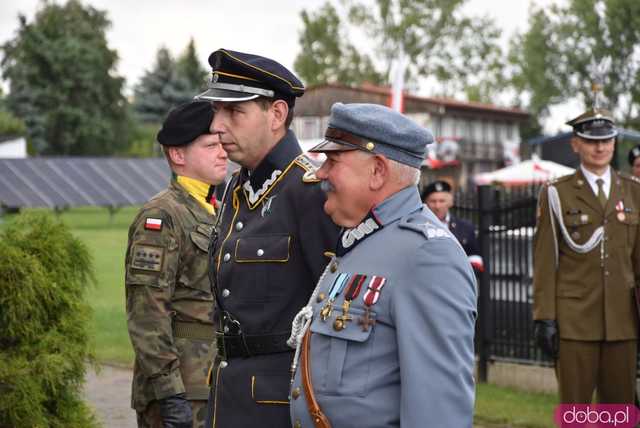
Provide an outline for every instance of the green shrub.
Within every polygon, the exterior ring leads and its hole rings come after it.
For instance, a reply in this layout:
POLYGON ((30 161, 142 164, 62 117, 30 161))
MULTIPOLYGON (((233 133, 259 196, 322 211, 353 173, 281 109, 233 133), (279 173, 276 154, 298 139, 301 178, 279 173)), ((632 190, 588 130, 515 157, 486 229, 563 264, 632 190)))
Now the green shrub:
POLYGON ((99 424, 80 397, 87 362, 95 362, 88 331, 91 313, 85 299, 86 287, 93 282, 92 261, 88 250, 63 224, 48 214, 22 214, 0 232, 0 362, 0 427, 95 427, 99 424))

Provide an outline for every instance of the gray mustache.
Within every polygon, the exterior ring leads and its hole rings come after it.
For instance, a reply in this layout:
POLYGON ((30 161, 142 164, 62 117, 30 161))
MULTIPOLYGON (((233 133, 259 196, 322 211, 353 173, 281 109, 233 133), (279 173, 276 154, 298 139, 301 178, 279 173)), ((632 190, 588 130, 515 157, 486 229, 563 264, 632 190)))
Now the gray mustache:
POLYGON ((327 180, 322 180, 320 184, 320 189, 326 193, 327 193, 335 191, 335 189, 333 185, 327 180))

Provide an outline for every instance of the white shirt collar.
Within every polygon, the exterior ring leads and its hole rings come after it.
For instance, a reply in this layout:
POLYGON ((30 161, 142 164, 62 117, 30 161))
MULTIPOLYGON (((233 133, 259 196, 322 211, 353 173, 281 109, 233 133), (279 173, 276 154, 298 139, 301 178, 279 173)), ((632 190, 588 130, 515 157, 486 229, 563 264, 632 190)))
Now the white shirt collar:
POLYGON ((590 186, 595 196, 598 194, 598 186, 596 180, 599 178, 603 179, 603 189, 607 198, 609 198, 610 193, 611 181, 611 169, 609 165, 606 171, 601 177, 589 171, 581 164, 580 168, 583 174, 590 186))

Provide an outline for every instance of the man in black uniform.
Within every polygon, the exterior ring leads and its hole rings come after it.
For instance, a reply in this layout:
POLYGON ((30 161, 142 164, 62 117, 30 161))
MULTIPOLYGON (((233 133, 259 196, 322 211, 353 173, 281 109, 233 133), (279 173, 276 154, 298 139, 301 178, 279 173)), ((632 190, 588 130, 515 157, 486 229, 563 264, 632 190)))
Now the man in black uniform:
POLYGON ((452 216, 449 211, 453 204, 452 186, 447 182, 443 180, 437 180, 428 184, 424 189, 421 195, 422 200, 449 229, 460 243, 468 257, 475 271, 481 271, 484 269, 483 264, 483 260, 480 255, 479 246, 476 237, 475 228, 473 224, 465 220, 452 216))
POLYGON ((209 89, 196 98, 212 101, 215 115, 210 132, 217 133, 230 159, 242 166, 227 187, 220 214, 216 242, 211 248, 214 291, 218 321, 217 341, 218 351, 210 376, 209 427, 290 427, 288 403, 289 373, 293 353, 286 343, 294 316, 307 302, 327 261, 327 250, 335 247, 339 231, 322 209, 325 198, 315 174, 315 168, 301 150, 294 134, 288 129, 292 119, 295 99, 303 94, 304 86, 289 70, 271 59, 221 48, 208 57, 213 73, 209 89))

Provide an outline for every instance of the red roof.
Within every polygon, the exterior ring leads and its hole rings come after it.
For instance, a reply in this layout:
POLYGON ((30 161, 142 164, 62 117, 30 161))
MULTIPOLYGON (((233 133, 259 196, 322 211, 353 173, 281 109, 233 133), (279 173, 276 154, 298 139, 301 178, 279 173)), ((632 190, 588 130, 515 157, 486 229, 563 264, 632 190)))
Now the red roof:
MULTIPOLYGON (((491 104, 469 101, 459 101, 454 99, 441 97, 425 97, 404 93, 405 100, 413 100, 428 103, 446 108, 501 113, 505 113, 520 116, 523 118, 529 117, 529 113, 519 108, 513 107, 503 107, 491 104)), ((366 83, 359 87, 355 87, 337 83, 328 83, 311 86, 306 89, 307 92, 327 88, 347 89, 349 90, 380 95, 390 95, 391 91, 391 87, 379 86, 366 83)))

